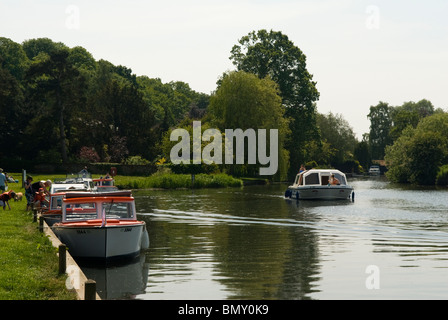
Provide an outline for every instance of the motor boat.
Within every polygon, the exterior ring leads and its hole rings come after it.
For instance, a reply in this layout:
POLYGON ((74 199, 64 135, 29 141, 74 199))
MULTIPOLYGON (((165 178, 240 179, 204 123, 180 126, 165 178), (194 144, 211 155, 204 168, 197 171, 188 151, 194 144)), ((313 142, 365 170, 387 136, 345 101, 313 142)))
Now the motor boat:
POLYGON ((110 260, 124 258, 134 258, 138 256, 141 250, 150 246, 145 222, 137 220, 135 202, 130 191, 123 191, 103 193, 93 192, 71 192, 66 194, 62 201, 62 221, 53 224, 52 229, 61 242, 66 244, 71 255, 76 258, 110 260))
POLYGON ((297 175, 293 184, 288 187, 285 193, 285 198, 293 198, 299 200, 306 200, 310 199, 315 200, 341 200, 350 199, 354 200, 354 188, 347 184, 347 180, 345 174, 338 170, 334 169, 312 169, 301 172, 297 175))

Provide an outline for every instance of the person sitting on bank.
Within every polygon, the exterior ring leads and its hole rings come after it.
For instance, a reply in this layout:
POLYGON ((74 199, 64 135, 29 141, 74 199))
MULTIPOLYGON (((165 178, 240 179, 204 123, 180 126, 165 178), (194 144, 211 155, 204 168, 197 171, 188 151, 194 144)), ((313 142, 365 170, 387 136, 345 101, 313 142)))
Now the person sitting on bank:
POLYGON ((329 180, 329 184, 332 185, 340 185, 340 181, 336 178, 334 174, 332 174, 329 180))

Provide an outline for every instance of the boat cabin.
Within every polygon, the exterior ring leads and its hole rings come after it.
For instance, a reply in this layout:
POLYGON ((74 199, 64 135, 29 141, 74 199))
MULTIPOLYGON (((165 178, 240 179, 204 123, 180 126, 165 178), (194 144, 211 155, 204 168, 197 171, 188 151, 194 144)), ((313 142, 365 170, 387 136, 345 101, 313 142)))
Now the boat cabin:
POLYGON ((77 222, 91 220, 110 220, 136 220, 136 212, 134 200, 130 193, 120 192, 113 196, 109 195, 105 196, 97 193, 96 194, 84 193, 67 193, 66 197, 63 201, 62 212, 62 223, 77 222))
POLYGON ((297 175, 293 186, 326 186, 329 184, 331 175, 334 174, 335 178, 339 180, 339 185, 347 185, 347 182, 345 174, 338 170, 325 169, 325 170, 316 169, 312 169, 307 171, 302 172, 297 175))

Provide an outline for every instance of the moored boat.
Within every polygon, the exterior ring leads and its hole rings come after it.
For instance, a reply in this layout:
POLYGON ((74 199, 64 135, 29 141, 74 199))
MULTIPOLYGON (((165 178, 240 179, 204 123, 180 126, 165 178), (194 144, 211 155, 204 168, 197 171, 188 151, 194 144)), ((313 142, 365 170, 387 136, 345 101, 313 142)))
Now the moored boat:
POLYGON ((106 192, 118 190, 118 189, 114 184, 114 179, 112 178, 101 178, 103 177, 99 178, 92 179, 93 181, 95 190, 99 192, 106 192))
POLYGON ((110 192, 112 193, 93 193, 83 192, 66 194, 62 202, 62 222, 53 224, 52 229, 59 239, 66 244, 71 255, 76 258, 109 260, 123 258, 133 258, 139 255, 142 245, 147 246, 147 234, 145 221, 137 221, 135 203, 130 191, 110 192))
POLYGON ((286 198, 302 199, 307 200, 339 200, 350 199, 354 200, 354 188, 347 184, 347 180, 345 174, 338 170, 332 169, 313 169, 298 173, 293 184, 289 186, 285 193, 286 198))

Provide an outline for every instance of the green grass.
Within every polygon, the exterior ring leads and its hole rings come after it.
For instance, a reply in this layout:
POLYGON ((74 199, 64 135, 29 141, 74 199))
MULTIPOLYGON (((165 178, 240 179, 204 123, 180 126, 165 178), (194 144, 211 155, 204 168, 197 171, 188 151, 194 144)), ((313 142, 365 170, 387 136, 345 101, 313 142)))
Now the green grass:
POLYGON ((243 185, 242 181, 225 174, 196 174, 193 182, 190 174, 179 174, 165 173, 163 174, 155 174, 148 177, 129 177, 117 176, 115 179, 115 184, 121 188, 140 189, 158 188, 167 189, 192 188, 215 188, 236 187, 240 187, 243 185))
MULTIPOLYGON (((215 188, 238 187, 243 186, 243 181, 226 174, 196 174, 195 177, 194 184, 192 184, 191 174, 156 173, 150 176, 124 176, 118 175, 114 177, 115 181, 115 185, 122 189, 146 189, 155 188, 168 189, 191 188, 215 188)), ((65 179, 66 175, 62 174, 36 175, 31 173, 33 178, 33 182, 50 179, 52 182, 56 179, 65 179)), ((21 174, 12 174, 14 178, 20 180, 21 174)), ((92 178, 99 178, 99 175, 92 174, 92 178)))
MULTIPOLYGON (((67 289, 65 285, 66 275, 58 275, 58 258, 56 254, 57 249, 53 247, 48 238, 38 230, 38 224, 33 221, 32 213, 26 211, 26 199, 16 202, 10 200, 11 211, 6 205, 6 210, 0 209, 0 300, 70 300, 77 299, 76 293, 67 289)), ((24 192, 19 183, 17 184, 9 184, 9 189, 18 192, 24 192)))

